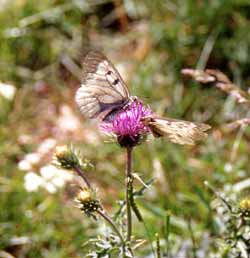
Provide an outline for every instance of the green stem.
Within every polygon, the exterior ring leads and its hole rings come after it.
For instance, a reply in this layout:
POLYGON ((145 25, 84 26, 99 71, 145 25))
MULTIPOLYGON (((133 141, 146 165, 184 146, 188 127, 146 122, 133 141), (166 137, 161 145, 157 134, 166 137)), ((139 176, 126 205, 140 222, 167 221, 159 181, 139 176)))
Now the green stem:
POLYGON ((191 223, 191 221, 189 218, 188 223, 188 228, 190 232, 191 235, 192 245, 193 258, 194 258, 198 257, 196 255, 196 246, 195 239, 191 223))
POLYGON ((131 241, 132 227, 132 218, 131 207, 130 198, 131 194, 133 194, 132 175, 131 176, 132 170, 132 147, 127 147, 127 158, 126 177, 126 197, 127 215, 127 241, 129 242, 131 241))
POLYGON ((157 254, 157 258, 161 258, 160 242, 159 236, 156 232, 155 237, 156 235, 156 247, 157 253, 156 251, 157 254))
POLYGON ((169 243, 170 227, 170 217, 171 215, 169 211, 167 211, 165 224, 164 231, 165 238, 166 244, 166 257, 169 257, 170 243, 169 243))
POLYGON ((109 216, 102 211, 103 210, 98 209, 97 212, 100 216, 106 220, 117 235, 119 238, 122 244, 123 253, 123 257, 127 257, 125 255, 126 248, 124 247, 126 247, 126 243, 117 227, 109 216))
POLYGON ((222 201, 231 213, 234 213, 232 207, 229 203, 229 202, 226 201, 215 189, 208 181, 205 181, 204 183, 216 196, 216 197, 222 201))

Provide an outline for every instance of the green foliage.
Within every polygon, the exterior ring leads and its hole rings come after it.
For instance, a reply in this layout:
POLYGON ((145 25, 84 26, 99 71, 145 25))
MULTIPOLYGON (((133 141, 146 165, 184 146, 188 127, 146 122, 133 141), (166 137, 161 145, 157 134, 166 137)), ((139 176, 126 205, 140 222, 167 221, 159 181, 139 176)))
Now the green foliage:
MULTIPOLYGON (((100 48, 115 62, 129 63, 129 85, 132 95, 138 95, 160 115, 208 123, 214 127, 208 139, 199 145, 191 148, 178 146, 159 140, 148 140, 135 150, 134 169, 144 181, 155 178, 154 184, 141 196, 135 196, 136 207, 141 212, 146 224, 146 229, 139 221, 135 233, 138 238, 146 238, 155 244, 155 234, 159 233, 157 244, 162 251, 172 256, 183 255, 194 257, 193 251, 205 253, 203 257, 230 257, 230 245, 221 250, 217 244, 217 238, 224 239, 231 233, 228 228, 222 232, 218 232, 218 213, 211 208, 211 203, 215 196, 202 184, 206 180, 223 193, 228 194, 227 187, 232 187, 232 200, 236 198, 237 192, 233 186, 249 177, 249 128, 228 132, 223 130, 223 124, 248 116, 248 106, 240 106, 212 86, 201 86, 194 82, 182 80, 180 70, 186 67, 219 69, 226 74, 237 84, 246 90, 250 82, 250 23, 249 16, 250 4, 248 0, 174 1, 161 1, 123 0, 126 16, 116 19, 113 1, 85 1, 81 0, 67 1, 47 1, 22 0, 17 1, 3 1, 0 5, 0 82, 13 84, 17 89, 14 99, 9 101, 0 94, 0 237, 0 249, 19 257, 85 257, 87 250, 82 245, 89 238, 96 235, 98 224, 91 222, 73 207, 71 190, 64 189, 53 195, 40 188, 37 192, 28 192, 24 187, 25 172, 19 170, 17 164, 26 154, 34 151, 44 139, 52 137, 61 142, 75 141, 85 157, 95 164, 95 170, 90 176, 91 180, 97 182, 104 206, 113 211, 118 209, 117 200, 123 197, 123 152, 114 144, 96 140, 92 128, 88 130, 89 123, 84 123, 84 133, 77 137, 78 131, 61 136, 57 135, 59 108, 66 103, 74 109, 73 99, 74 92, 79 83, 80 53, 90 46, 100 48), (27 135, 32 139, 26 143, 21 143, 27 135), (183 245, 187 246, 185 254, 181 253, 183 245), (141 30, 136 25, 142 25, 141 30)), ((139 258, 152 253, 151 247, 147 244, 138 248, 139 258)), ((47 155, 41 164, 34 168, 37 173, 42 165, 49 162, 47 155)), ((135 182, 136 191, 141 188, 140 182, 135 182)))

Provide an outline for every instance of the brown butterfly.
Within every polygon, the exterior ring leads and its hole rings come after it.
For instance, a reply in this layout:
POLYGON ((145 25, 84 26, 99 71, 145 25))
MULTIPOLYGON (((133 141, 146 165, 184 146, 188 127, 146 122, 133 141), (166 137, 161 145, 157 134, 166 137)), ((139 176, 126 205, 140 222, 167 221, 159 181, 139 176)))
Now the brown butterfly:
POLYGON ((211 128, 209 125, 201 123, 195 123, 187 121, 167 118, 163 118, 151 116, 149 117, 144 117, 142 120, 143 124, 149 127, 155 137, 165 137, 171 141, 171 142, 183 145, 194 145, 196 141, 201 140, 207 136, 206 131, 211 128))
POLYGON ((75 98, 76 102, 79 107, 81 112, 85 117, 90 118, 98 117, 105 121, 111 121, 116 113, 129 103, 130 99, 130 95, 127 87, 125 83, 118 72, 112 64, 102 53, 95 51, 90 51, 84 59, 83 64, 83 73, 81 83, 81 87, 77 90, 75 98))

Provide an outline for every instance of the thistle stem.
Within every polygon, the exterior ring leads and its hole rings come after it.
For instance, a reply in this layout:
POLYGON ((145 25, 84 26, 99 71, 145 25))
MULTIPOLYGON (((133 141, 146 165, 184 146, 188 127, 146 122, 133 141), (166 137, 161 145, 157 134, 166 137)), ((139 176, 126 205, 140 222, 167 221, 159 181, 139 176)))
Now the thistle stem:
POLYGON ((90 183, 84 174, 84 171, 80 168, 82 167, 76 166, 73 167, 73 168, 76 173, 83 179, 89 189, 92 189, 92 187, 90 183))
MULTIPOLYGON (((117 235, 119 238, 122 244, 123 256, 123 258, 127 257, 126 254, 126 242, 117 227, 109 216, 101 210, 99 208, 96 212, 107 222, 108 222, 111 227, 117 235)), ((134 257, 134 255, 131 249, 128 246, 128 249, 132 256, 130 257, 134 257)))
POLYGON ((132 176, 132 147, 127 147, 127 158, 126 177, 126 197, 127 215, 127 241, 129 242, 131 241, 132 227, 132 215, 131 208, 130 197, 133 193, 132 176))
POLYGON ((102 211, 103 210, 98 209, 97 212, 97 213, 107 221, 112 228, 119 238, 121 242, 124 247, 125 250, 125 239, 124 241, 123 237, 117 227, 109 216, 102 211))

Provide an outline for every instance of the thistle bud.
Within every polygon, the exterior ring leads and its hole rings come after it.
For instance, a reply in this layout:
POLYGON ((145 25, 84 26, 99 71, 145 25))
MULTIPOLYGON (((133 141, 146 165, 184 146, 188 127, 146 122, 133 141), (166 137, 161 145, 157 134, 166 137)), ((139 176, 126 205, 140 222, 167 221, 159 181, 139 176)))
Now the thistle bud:
POLYGON ((250 198, 245 198, 241 200, 239 204, 239 205, 241 209, 248 210, 250 213, 250 198))
POLYGON ((80 210, 84 213, 90 216, 90 215, 95 216, 92 214, 98 210, 98 209, 102 209, 99 200, 96 199, 95 194, 94 192, 89 189, 85 188, 79 191, 75 199, 78 205, 77 205, 80 210))
POLYGON ((86 189, 84 189, 80 191, 79 192, 77 195, 77 199, 82 203, 84 203, 91 200, 91 194, 90 190, 86 189))
POLYGON ((65 156, 68 152, 68 147, 65 145, 61 145, 63 146, 58 146, 57 145, 55 154, 58 159, 64 158, 65 156))
POLYGON ((65 145, 61 146, 58 146, 56 147, 55 156, 56 161, 57 165, 58 165, 65 169, 71 169, 77 166, 79 166, 80 163, 78 158, 74 151, 70 148, 65 145))

